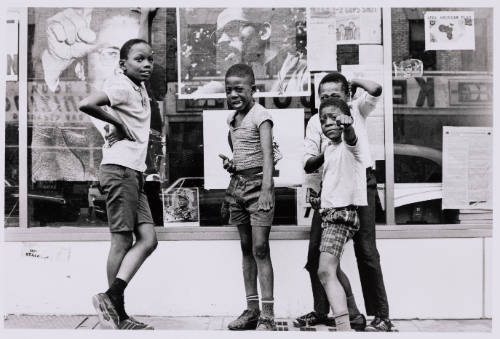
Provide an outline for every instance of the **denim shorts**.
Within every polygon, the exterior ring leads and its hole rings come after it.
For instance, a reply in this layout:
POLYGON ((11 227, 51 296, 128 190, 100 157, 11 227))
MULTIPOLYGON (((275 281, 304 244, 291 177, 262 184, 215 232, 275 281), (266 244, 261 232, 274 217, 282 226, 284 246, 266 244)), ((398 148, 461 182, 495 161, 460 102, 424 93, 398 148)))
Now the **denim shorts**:
POLYGON ((244 175, 234 173, 231 177, 230 183, 226 191, 225 199, 229 206, 230 217, 229 218, 229 224, 234 225, 271 226, 274 216, 275 195, 274 194, 274 183, 272 190, 272 201, 273 207, 268 211, 259 210, 258 205, 258 201, 260 196, 262 183, 262 174, 244 175))
POLYGON ((120 165, 110 164, 104 164, 100 166, 99 175, 100 184, 106 195, 106 203, 108 222, 110 228, 110 232, 126 232, 133 231, 137 225, 146 223, 154 225, 147 197, 143 190, 143 173, 120 165))
POLYGON ((327 252, 335 256, 340 259, 342 255, 344 247, 348 240, 352 238, 359 229, 360 224, 358 215, 355 207, 349 208, 326 208, 321 211, 322 223, 322 228, 321 241, 319 249, 320 252, 327 252))

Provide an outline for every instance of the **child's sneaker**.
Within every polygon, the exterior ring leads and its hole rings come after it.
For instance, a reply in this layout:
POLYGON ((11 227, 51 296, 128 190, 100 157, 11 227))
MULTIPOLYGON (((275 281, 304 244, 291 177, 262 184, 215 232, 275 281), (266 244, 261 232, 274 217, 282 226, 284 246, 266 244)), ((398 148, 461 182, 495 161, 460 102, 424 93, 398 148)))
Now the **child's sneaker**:
POLYGON ((277 329, 275 322, 273 318, 264 317, 260 317, 258 320, 258 325, 257 323, 256 331, 276 331, 277 329))
POLYGON ((228 324, 228 330, 252 330, 256 329, 260 314, 260 310, 246 309, 239 317, 228 324))
POLYGON ((123 330, 154 330, 154 327, 151 326, 147 324, 141 322, 131 317, 120 322, 118 329, 123 330))
POLYGON ((293 322, 294 327, 299 327, 297 328, 308 326, 314 326, 319 324, 323 324, 329 326, 334 326, 334 320, 330 318, 329 319, 327 315, 321 315, 313 311, 295 319, 293 322))
POLYGON ((350 327, 356 331, 364 331, 366 327, 366 319, 364 315, 360 313, 359 314, 350 319, 350 327))
POLYGON ((398 332, 397 328, 395 327, 389 319, 383 319, 379 317, 375 317, 374 319, 365 329, 366 332, 398 332))
POLYGON ((99 320, 100 324, 105 328, 112 329, 118 329, 120 322, 119 316, 115 308, 107 294, 103 293, 99 293, 92 298, 93 305, 97 313, 99 320))

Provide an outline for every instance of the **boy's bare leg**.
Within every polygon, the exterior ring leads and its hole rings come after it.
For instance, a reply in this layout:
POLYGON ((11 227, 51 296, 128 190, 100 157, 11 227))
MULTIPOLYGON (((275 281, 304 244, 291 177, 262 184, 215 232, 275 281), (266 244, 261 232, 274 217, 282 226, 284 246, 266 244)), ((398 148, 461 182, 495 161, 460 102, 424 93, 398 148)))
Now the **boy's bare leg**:
POLYGON ((111 243, 110 250, 108 255, 107 264, 107 273, 108 285, 111 286, 120 268, 123 259, 132 246, 133 242, 133 237, 132 232, 117 232, 115 233, 111 233, 111 243))
POLYGON ((252 247, 252 231, 250 225, 246 224, 247 225, 238 225, 238 229, 240 237, 240 242, 242 253, 242 270, 247 303, 247 309, 239 317, 228 324, 228 328, 231 330, 254 330, 257 326, 260 313, 257 285, 257 265, 253 256, 252 247))
POLYGON ((243 275, 245 290, 247 296, 258 295, 257 284, 257 264, 254 258, 252 248, 252 229, 250 225, 239 225, 238 229, 240 237, 240 242, 242 253, 242 261, 243 275))
POLYGON ((132 278, 144 262, 147 257, 156 249, 158 243, 155 230, 154 229, 154 225, 145 223, 137 226, 134 231, 136 237, 136 241, 126 254, 123 259, 117 274, 116 277, 128 283, 132 278))
POLYGON ((339 258, 327 252, 321 252, 319 261, 318 276, 324 288, 333 311, 334 315, 343 315, 342 319, 336 318, 336 325, 338 330, 349 330, 350 328, 348 311, 346 297, 344 290, 338 279, 336 272, 339 264, 339 258), (337 321, 337 319, 342 321, 337 321))
POLYGON ((139 322, 129 317, 126 313, 124 305, 124 291, 128 283, 141 266, 146 258, 153 252, 157 245, 156 233, 152 224, 142 224, 137 226, 134 232, 136 240, 132 246, 133 236, 132 232, 124 232, 112 233, 111 238, 111 246, 107 264, 107 273, 109 285, 109 289, 104 293, 100 293, 93 297, 93 303, 98 313, 99 321, 106 327, 115 328, 121 328, 122 324, 125 324, 123 328, 148 329, 152 329, 152 327, 139 322))
POLYGON ((274 318, 273 299, 274 278, 269 245, 269 236, 271 227, 266 227, 252 226, 253 255, 257 264, 258 276, 262 294, 262 313, 263 317, 274 318))

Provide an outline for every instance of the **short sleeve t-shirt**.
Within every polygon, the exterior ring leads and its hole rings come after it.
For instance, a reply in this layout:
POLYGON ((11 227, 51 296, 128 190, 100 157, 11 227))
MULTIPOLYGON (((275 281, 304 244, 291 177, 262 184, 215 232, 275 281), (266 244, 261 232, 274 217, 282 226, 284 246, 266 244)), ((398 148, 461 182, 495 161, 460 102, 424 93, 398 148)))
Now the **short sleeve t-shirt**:
POLYGON ((136 141, 125 139, 119 141, 115 143, 110 147, 105 144, 103 148, 103 158, 101 164, 114 164, 124 166, 143 173, 146 169, 145 163, 149 138, 151 111, 149 98, 143 82, 139 87, 126 76, 122 74, 119 74, 106 80, 103 86, 103 90, 109 98, 110 106, 105 108, 107 111, 122 121, 129 129, 136 139, 136 141))
POLYGON ((231 139, 233 147, 233 161, 237 171, 257 167, 263 167, 263 156, 261 144, 259 126, 265 121, 273 122, 271 114, 261 105, 256 102, 243 119, 240 126, 235 128, 233 125, 234 118, 237 112, 235 111, 231 112, 228 117, 227 122, 229 126, 231 139))
POLYGON ((366 168, 363 162, 361 147, 358 140, 355 146, 348 145, 343 141, 337 144, 330 142, 326 147, 324 155, 325 160, 323 165, 321 201, 321 208, 332 208, 345 207, 350 205, 363 206, 367 206, 366 175, 366 168))

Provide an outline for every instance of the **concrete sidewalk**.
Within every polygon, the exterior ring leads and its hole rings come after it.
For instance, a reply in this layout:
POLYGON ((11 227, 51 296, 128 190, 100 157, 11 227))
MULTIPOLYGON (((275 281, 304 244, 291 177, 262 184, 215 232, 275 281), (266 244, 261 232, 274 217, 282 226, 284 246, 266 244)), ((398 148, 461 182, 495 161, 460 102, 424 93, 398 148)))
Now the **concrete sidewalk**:
MULTIPOLYGON (((98 321, 97 316, 93 315, 7 315, 4 319, 4 329, 68 329, 91 330, 100 328, 98 321)), ((491 332, 492 323, 491 319, 444 320, 426 320, 415 319, 411 320, 392 320, 400 332, 491 332)), ((146 322, 158 330, 227 330, 227 325, 234 317, 209 316, 205 317, 171 317, 149 316, 134 316, 140 321, 146 322)), ((334 329, 321 325, 299 329, 294 327, 292 323, 293 319, 281 319, 277 318, 278 331, 334 331, 334 329)))

